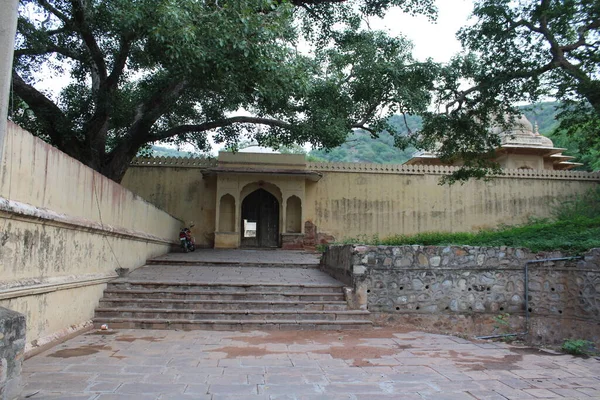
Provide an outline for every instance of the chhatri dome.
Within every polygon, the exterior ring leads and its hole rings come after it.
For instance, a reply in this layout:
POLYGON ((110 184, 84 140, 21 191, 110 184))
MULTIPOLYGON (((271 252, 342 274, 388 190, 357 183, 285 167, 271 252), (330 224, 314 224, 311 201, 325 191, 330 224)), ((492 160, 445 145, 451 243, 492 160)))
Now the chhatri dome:
MULTIPOLYGON (((582 164, 569 161, 575 157, 562 155, 564 148, 555 148, 552 140, 540 134, 536 122, 535 126, 522 114, 508 130, 498 126, 491 128, 491 132, 499 135, 501 144, 495 151, 495 160, 502 168, 513 169, 539 169, 564 170, 573 168, 582 164)), ((420 151, 413 154, 412 158, 405 163, 409 165, 443 165, 437 154, 430 151, 420 151)), ((460 165, 459 161, 456 165, 460 165)))

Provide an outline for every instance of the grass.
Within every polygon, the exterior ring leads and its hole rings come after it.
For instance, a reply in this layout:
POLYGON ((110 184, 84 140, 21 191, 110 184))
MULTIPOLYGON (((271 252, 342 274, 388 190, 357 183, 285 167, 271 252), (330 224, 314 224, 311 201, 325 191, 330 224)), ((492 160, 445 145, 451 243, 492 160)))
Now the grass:
POLYGON ((600 247, 600 187, 580 196, 575 196, 568 200, 556 205, 553 214, 555 220, 532 220, 526 224, 515 226, 503 226, 498 228, 471 233, 465 232, 457 233, 429 232, 412 235, 397 235, 381 239, 376 236, 369 238, 365 236, 347 239, 343 243, 357 243, 375 245, 435 245, 439 246, 452 245, 462 245, 495 247, 502 246, 527 248, 534 252, 545 251, 560 251, 569 255, 577 255, 583 253, 592 248, 600 247))

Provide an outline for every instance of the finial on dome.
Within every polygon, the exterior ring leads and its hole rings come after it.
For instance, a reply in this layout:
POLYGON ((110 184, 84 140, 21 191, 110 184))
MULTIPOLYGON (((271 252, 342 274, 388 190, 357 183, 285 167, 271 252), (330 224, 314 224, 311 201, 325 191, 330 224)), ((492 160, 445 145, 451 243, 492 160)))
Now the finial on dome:
POLYGON ((539 128, 538 123, 536 120, 534 124, 534 128, 533 132, 535 136, 540 135, 539 132, 539 128))

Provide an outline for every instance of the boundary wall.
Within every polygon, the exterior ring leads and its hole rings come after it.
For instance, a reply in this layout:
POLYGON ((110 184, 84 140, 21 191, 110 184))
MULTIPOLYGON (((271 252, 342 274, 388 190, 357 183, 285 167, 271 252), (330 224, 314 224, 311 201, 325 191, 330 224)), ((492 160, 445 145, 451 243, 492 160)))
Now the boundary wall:
POLYGON ((485 336, 512 333, 525 333, 528 341, 537 344, 559 343, 567 338, 592 340, 600 344, 600 249, 592 249, 577 260, 531 262, 535 260, 562 258, 561 252, 533 254, 526 249, 461 246, 382 246, 334 245, 328 247, 322 259, 321 269, 348 285, 349 303, 354 308, 369 309, 377 323, 403 324, 410 323, 431 331, 485 336), (509 324, 498 323, 499 318, 509 324))
MULTIPOLYGON (((496 227, 501 224, 518 224, 526 222, 529 217, 549 217, 555 204, 574 195, 582 194, 600 183, 600 173, 544 170, 503 170, 501 175, 486 180, 471 180, 463 184, 439 185, 440 178, 456 170, 456 167, 371 164, 359 163, 307 163, 304 171, 321 176, 319 180, 297 180, 298 190, 303 193, 301 208, 303 235, 297 239, 302 247, 360 237, 377 235, 382 237, 431 231, 461 232, 496 227)), ((217 180, 222 179, 208 172, 219 165, 216 159, 158 157, 134 159, 121 184, 158 207, 188 223, 195 221, 194 235, 199 246, 213 247, 218 199, 217 180)), ((276 185, 281 177, 256 169, 253 178, 259 183, 276 185)), ((269 154, 256 156, 268 159, 269 154)), ((240 208, 240 200, 235 205, 240 208)), ((229 179, 237 178, 230 174, 229 179)))
POLYGON ((9 122, 0 174, 0 306, 24 314, 27 322, 27 340, 26 351, 30 353, 88 326, 107 282, 117 277, 119 273, 144 265, 147 259, 168 252, 171 245, 176 243, 182 222, 155 207, 126 189, 9 122))

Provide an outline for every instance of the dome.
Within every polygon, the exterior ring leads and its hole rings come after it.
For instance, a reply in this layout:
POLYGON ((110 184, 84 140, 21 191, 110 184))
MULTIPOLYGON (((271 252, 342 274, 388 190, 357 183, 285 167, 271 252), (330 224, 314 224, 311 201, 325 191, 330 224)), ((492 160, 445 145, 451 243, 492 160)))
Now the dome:
POLYGON ((553 141, 537 132, 537 124, 535 128, 532 123, 522 114, 515 122, 509 130, 502 130, 497 126, 492 132, 499 134, 503 145, 515 145, 523 147, 554 147, 553 141))
POLYGON ((521 115, 521 117, 515 121, 514 127, 513 129, 518 131, 522 131, 524 133, 533 133, 534 129, 532 123, 523 115, 521 115))

